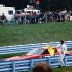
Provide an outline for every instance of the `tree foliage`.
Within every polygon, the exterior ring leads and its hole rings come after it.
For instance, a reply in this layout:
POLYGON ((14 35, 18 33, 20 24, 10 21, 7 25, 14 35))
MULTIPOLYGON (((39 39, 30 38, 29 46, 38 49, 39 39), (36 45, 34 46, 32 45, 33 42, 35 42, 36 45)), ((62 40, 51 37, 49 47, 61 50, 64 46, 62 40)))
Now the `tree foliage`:
POLYGON ((68 9, 72 9, 72 3, 71 5, 72 1, 72 0, 40 0, 40 5, 41 9, 46 10, 55 10, 67 8, 68 9))
MULTIPOLYGON (((54 10, 68 8, 66 9, 71 9, 72 11, 72 3, 71 5, 72 1, 72 0, 40 0, 40 9, 45 10, 54 10)), ((7 6, 12 6, 16 8, 17 9, 21 9, 26 7, 30 2, 29 1, 31 0, 0 0, 0 4, 5 4, 7 6)))

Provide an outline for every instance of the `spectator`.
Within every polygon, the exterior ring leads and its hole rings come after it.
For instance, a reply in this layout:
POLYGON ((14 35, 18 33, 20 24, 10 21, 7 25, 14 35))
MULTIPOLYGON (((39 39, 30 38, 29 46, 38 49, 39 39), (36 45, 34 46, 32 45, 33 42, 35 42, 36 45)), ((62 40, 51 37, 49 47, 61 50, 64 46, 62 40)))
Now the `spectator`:
POLYGON ((50 12, 50 22, 53 22, 53 12, 50 12))
POLYGON ((54 21, 57 22, 58 15, 58 11, 56 10, 54 13, 54 21))
POLYGON ((60 48, 60 52, 58 53, 60 53, 59 58, 59 67, 61 67, 65 66, 65 64, 63 60, 67 51, 67 47, 64 43, 64 40, 60 40, 60 44, 56 46, 56 47, 60 48))
POLYGON ((53 72, 51 68, 49 67, 47 63, 43 62, 42 63, 38 63, 32 70, 34 72, 53 72))
POLYGON ((48 11, 47 14, 47 22, 51 21, 50 20, 50 11, 48 11))
POLYGON ((32 12, 30 17, 31 21, 30 23, 33 24, 35 23, 35 14, 36 13, 32 12))
POLYGON ((60 22, 61 22, 61 12, 60 9, 58 13, 58 17, 57 21, 60 22))
POLYGON ((61 15, 61 22, 64 22, 65 20, 64 14, 65 15, 62 10, 61 15))
POLYGON ((2 23, 1 16, 0 17, 0 25, 4 25, 2 23))
POLYGON ((17 12, 15 12, 14 17, 14 24, 17 24, 18 22, 18 17, 17 12))
POLYGON ((1 16, 2 25, 4 25, 4 24, 6 20, 6 15, 5 17, 4 12, 1 16))

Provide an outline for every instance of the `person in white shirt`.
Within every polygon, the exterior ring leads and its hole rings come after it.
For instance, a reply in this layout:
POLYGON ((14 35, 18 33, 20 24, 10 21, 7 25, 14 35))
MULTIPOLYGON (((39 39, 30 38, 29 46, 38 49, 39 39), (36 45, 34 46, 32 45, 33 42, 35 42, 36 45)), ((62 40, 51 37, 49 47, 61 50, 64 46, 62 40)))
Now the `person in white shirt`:
POLYGON ((67 47, 65 43, 64 44, 64 40, 60 40, 60 44, 56 46, 56 47, 60 48, 59 57, 59 67, 61 67, 65 66, 64 59, 65 55, 67 51, 67 47))

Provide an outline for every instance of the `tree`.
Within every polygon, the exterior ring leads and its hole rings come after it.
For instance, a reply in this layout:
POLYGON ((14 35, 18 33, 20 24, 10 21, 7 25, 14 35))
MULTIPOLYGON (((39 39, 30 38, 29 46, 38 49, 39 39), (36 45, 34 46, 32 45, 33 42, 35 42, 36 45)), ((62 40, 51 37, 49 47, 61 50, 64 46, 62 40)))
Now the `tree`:
POLYGON ((68 9, 72 9, 72 3, 71 5, 72 1, 72 0, 40 0, 41 2, 41 8, 45 10, 49 10, 47 9, 53 10, 57 10, 67 8, 68 9))
MULTIPOLYGON (((40 8, 43 10, 54 10, 66 8, 68 9, 72 9, 72 0, 40 0, 40 8)), ((29 2, 30 0, 0 0, 0 4, 5 4, 7 6, 11 6, 17 8, 15 9, 20 9, 24 8, 29 4, 31 4, 29 2)), ((33 1, 35 0, 32 0, 33 1)))

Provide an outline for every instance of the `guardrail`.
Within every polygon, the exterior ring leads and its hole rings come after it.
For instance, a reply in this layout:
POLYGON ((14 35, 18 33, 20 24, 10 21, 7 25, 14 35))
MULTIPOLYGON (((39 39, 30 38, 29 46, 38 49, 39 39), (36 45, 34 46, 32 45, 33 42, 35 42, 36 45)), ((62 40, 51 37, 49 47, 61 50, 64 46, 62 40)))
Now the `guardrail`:
MULTIPOLYGON (((58 67, 58 56, 54 56, 56 57, 46 57, 35 59, 26 60, 12 61, 4 61, 0 62, 0 72, 17 72, 26 71, 30 71, 33 67, 34 65, 40 62, 45 62, 49 64, 52 68, 57 67, 58 67)), ((72 66, 72 56, 66 56, 64 62, 65 60, 65 66, 72 66)))
MULTIPOLYGON (((0 54, 8 54, 15 53, 24 52, 28 52, 33 49, 36 48, 38 48, 43 47, 47 44, 51 46, 57 46, 55 45, 59 44, 59 42, 52 42, 48 43, 42 43, 32 44, 20 45, 8 46, 6 46, 0 47, 0 54)), ((72 41, 65 41, 65 45, 66 44, 68 48, 72 48, 72 41)))

